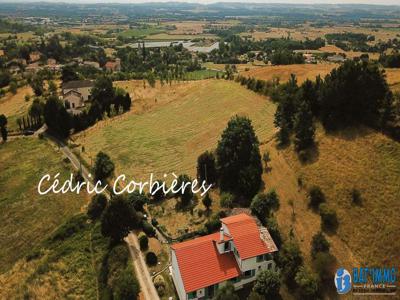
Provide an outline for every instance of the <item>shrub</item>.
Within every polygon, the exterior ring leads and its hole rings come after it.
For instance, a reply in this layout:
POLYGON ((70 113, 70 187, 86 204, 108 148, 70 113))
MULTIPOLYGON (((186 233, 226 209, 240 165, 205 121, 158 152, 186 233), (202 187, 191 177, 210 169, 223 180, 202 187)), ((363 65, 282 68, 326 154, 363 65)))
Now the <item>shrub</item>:
POLYGON ((221 227, 221 223, 219 218, 217 217, 219 216, 213 216, 210 220, 205 223, 205 229, 207 233, 212 233, 218 231, 221 227))
POLYGON ((141 233, 138 238, 140 246, 140 250, 143 251, 148 249, 148 238, 145 234, 141 233))
POLYGON ((309 206, 316 210, 319 206, 322 203, 326 201, 325 198, 325 196, 319 187, 315 186, 314 186, 312 187, 311 187, 308 193, 309 201, 309 206))
POLYGON ((321 218, 322 223, 321 224, 323 229, 331 231, 337 230, 336 229, 338 225, 338 221, 336 211, 335 211, 331 208, 330 208, 324 203, 322 203, 319 207, 321 218))
POLYGON ((313 273, 304 266, 302 266, 296 274, 295 279, 297 285, 299 289, 299 292, 301 296, 301 299, 314 299, 318 298, 319 288, 319 281, 317 275, 313 273))
POLYGON ((153 266, 156 265, 158 260, 156 254, 153 252, 148 252, 146 255, 146 262, 149 266, 153 266))
POLYGON ((128 195, 127 199, 128 201, 133 207, 136 211, 143 211, 143 206, 149 202, 149 200, 145 194, 138 191, 134 191, 134 192, 128 195))
POLYGON ((145 221, 144 220, 142 225, 144 233, 148 236, 151 237, 155 236, 155 232, 156 234, 154 227, 152 225, 145 221))
POLYGON ((266 227, 268 230, 273 240, 278 248, 279 250, 282 244, 282 238, 279 229, 278 224, 275 218, 273 217, 271 217, 266 220, 266 227))
POLYGON ((353 190, 352 188, 351 195, 352 203, 356 205, 361 205, 362 201, 361 195, 360 191, 354 188, 353 190))
POLYGON ((321 231, 319 232, 313 236, 311 243, 311 254, 314 259, 316 255, 316 254, 320 252, 329 252, 330 246, 329 242, 326 239, 322 232, 321 231))
POLYGON ((253 199, 250 206, 252 213, 253 214, 258 217, 259 220, 263 223, 265 222, 265 218, 271 215, 271 211, 276 210, 279 208, 279 199, 277 194, 273 189, 266 194, 264 193, 258 193, 253 199))
POLYGON ((279 272, 272 270, 265 270, 258 273, 255 284, 254 283, 253 291, 265 297, 266 298, 275 298, 278 296, 280 288, 281 283, 280 280, 280 276, 279 272))
POLYGON ((165 293, 166 286, 164 278, 160 275, 157 275, 154 280, 154 285, 156 289, 159 296, 163 296, 165 293))
POLYGON ((212 204, 212 200, 209 194, 208 192, 202 200, 203 205, 205 206, 207 210, 209 210, 212 204))
POLYGON ((290 239, 290 240, 284 243, 279 253, 278 262, 282 270, 282 274, 284 279, 285 279, 289 286, 292 286, 294 282, 294 278, 299 269, 303 262, 303 258, 298 244, 294 239, 290 239))
POLYGON ((137 299, 140 291, 140 286, 137 280, 134 276, 133 274, 133 270, 129 267, 128 266, 118 278, 118 280, 115 280, 115 285, 113 289, 114 291, 114 300, 118 300, 137 299))
POLYGON ((331 254, 327 252, 318 252, 315 257, 315 258, 313 262, 314 268, 319 277, 321 281, 329 281, 333 280, 334 275, 336 267, 336 258, 331 254))
POLYGON ((88 215, 90 219, 94 220, 100 217, 104 209, 106 208, 107 204, 107 199, 105 195, 103 194, 97 194, 93 196, 88 208, 87 215, 88 215))

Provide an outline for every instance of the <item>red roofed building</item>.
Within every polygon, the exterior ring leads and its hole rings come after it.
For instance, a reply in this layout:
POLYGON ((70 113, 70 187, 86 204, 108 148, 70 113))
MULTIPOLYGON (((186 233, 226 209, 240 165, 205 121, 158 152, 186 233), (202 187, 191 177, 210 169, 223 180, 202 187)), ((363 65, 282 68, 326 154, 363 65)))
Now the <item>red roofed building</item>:
POLYGON ((229 281, 234 285, 237 290, 254 281, 258 272, 267 269, 275 268, 275 264, 270 253, 276 252, 277 248, 266 228, 258 226, 254 218, 244 213, 238 215, 228 217, 221 219, 222 226, 220 232, 180 243, 171 246, 171 272, 180 300, 195 299, 209 299, 213 297, 217 288, 229 281))

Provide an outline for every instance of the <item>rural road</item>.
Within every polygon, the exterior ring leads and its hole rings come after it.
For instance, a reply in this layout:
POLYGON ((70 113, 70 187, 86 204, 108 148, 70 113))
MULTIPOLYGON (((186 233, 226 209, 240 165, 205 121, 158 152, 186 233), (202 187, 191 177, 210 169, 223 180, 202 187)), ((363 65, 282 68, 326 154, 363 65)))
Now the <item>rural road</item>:
MULTIPOLYGON (((137 236, 131 231, 125 239, 126 244, 127 243, 131 256, 137 279, 138 279, 144 299, 149 300, 160 300, 157 292, 152 281, 150 274, 140 249, 137 236)), ((45 137, 49 139, 59 146, 60 151, 67 157, 73 166, 77 170, 81 170, 82 175, 85 180, 93 184, 93 178, 89 175, 90 173, 84 165, 80 161, 77 157, 65 143, 50 135, 44 132, 45 137)), ((111 199, 110 195, 106 189, 105 193, 108 199, 111 199)))

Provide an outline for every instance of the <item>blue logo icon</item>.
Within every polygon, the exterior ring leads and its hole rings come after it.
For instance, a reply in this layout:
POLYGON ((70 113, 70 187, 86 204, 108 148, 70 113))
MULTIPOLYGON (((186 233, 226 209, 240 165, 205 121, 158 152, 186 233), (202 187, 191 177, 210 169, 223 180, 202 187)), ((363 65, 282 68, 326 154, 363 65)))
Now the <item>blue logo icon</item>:
POLYGON ((351 276, 349 272, 345 269, 343 268, 341 268, 337 270, 335 276, 335 284, 338 294, 344 294, 348 293, 351 289, 352 284, 351 281, 351 276))

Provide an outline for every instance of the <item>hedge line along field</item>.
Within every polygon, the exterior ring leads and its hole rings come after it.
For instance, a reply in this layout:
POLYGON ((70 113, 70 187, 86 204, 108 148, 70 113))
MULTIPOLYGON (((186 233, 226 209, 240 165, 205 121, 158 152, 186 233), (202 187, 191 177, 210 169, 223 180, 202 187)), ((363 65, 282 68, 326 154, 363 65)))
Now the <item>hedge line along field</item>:
POLYGON ((24 257, 37 245, 48 236, 61 224, 72 215, 80 211, 80 208, 88 201, 84 193, 77 194, 57 195, 53 194, 41 195, 37 192, 37 185, 41 177, 46 174, 55 175, 60 172, 60 179, 67 179, 71 172, 70 166, 63 162, 62 156, 46 142, 35 137, 31 137, 11 139, 5 143, 0 145, 0 221, 2 225, 0 231, 0 273, 6 271, 19 259, 24 257))
POLYGON ((263 97, 246 89, 235 82, 222 80, 205 80, 192 82, 169 85, 152 89, 147 87, 145 91, 134 82, 121 82, 116 85, 126 88, 130 91, 135 90, 132 94, 133 100, 133 107, 140 106, 148 108, 138 113, 135 109, 131 112, 118 117, 101 122, 84 132, 74 137, 76 143, 85 147, 85 151, 81 155, 89 164, 94 159, 98 151, 103 151, 109 154, 116 165, 116 174, 125 174, 131 177, 146 179, 154 172, 156 177, 164 174, 173 172, 177 174, 186 173, 195 177, 197 158, 203 151, 215 149, 219 138, 229 119, 236 114, 247 115, 251 119, 257 135, 261 142, 272 137, 275 129, 273 123, 275 105, 263 97), (138 99, 139 94, 144 98, 138 99))

